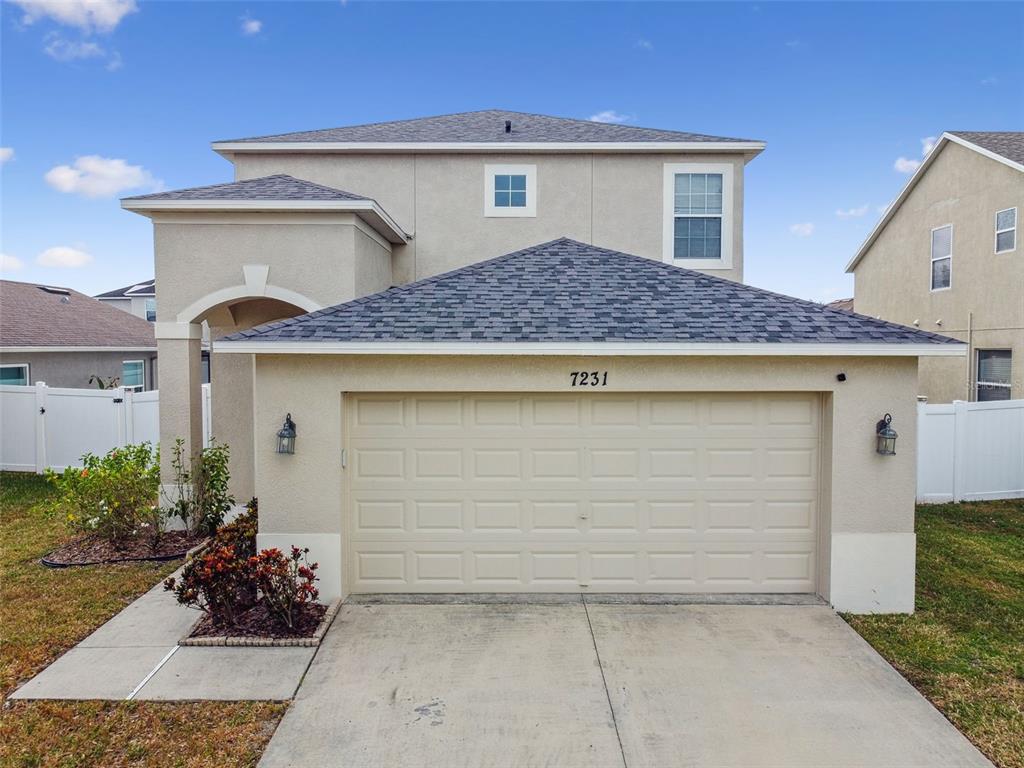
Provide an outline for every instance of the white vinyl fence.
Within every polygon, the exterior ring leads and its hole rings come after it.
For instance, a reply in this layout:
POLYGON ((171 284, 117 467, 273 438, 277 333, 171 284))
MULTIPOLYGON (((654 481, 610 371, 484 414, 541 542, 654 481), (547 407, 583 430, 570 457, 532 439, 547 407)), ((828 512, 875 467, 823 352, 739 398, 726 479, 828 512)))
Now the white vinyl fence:
MULTIPOLYGON (((86 453, 101 455, 116 447, 147 442, 156 446, 159 441, 159 391, 133 392, 121 388, 109 390, 54 388, 38 383, 34 386, 0 385, 0 469, 42 473, 47 467, 59 471, 69 466, 80 466, 80 457, 86 453)), ((202 385, 202 404, 204 445, 210 442, 210 385, 202 385)))
POLYGON ((940 502, 1024 497, 1024 399, 993 402, 972 402, 956 401, 951 404, 918 403, 918 452, 917 495, 920 502, 940 502))

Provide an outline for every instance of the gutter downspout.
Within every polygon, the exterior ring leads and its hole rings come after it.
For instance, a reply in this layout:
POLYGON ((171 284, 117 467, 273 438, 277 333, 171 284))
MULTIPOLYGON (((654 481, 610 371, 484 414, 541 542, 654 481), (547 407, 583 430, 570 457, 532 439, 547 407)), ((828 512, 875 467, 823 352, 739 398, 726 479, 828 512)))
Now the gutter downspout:
POLYGON ((967 375, 965 400, 968 402, 972 401, 973 357, 973 312, 968 311, 967 336, 967 356, 966 365, 967 375))

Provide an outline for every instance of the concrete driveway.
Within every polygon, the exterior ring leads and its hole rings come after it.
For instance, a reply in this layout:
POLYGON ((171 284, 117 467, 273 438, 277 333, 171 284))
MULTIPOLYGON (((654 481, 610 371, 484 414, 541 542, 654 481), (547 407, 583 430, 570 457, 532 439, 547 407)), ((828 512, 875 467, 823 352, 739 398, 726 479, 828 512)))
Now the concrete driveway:
POLYGON ((261 762, 262 768, 321 765, 354 768, 413 766, 629 766, 872 766, 989 766, 979 752, 830 609, 819 605, 787 606, 587 604, 578 601, 560 604, 348 604, 342 609, 261 762))

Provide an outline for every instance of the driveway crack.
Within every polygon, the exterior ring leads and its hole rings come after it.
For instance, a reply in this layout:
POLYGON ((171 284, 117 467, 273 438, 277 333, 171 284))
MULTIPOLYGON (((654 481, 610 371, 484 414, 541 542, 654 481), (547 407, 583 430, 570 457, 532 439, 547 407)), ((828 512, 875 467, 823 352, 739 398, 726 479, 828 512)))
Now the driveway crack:
POLYGON ((618 725, 614 707, 612 703, 611 697, 601 659, 589 612, 586 596, 582 595, 582 602, 587 620, 596 657, 607 701, 618 743, 623 767, 628 768, 627 762, 623 747, 622 740, 618 725))

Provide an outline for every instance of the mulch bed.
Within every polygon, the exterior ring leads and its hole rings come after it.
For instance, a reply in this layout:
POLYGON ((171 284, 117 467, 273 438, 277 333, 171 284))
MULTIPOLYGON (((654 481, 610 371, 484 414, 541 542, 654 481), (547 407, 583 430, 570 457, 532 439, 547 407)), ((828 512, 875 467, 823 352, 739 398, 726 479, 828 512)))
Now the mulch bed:
POLYGON ((197 535, 184 531, 168 531, 163 534, 156 549, 151 548, 149 540, 145 538, 132 539, 124 542, 120 548, 116 548, 108 541, 93 534, 82 536, 71 541, 43 557, 40 561, 45 565, 53 568, 137 561, 163 561, 181 558, 191 549, 202 542, 206 536, 201 534, 197 535))
POLYGON ((189 637, 221 637, 227 635, 234 637, 273 638, 305 638, 312 637, 319 627, 328 607, 318 603, 306 604, 299 609, 299 616, 294 628, 290 630, 277 624, 261 599, 253 608, 241 615, 234 626, 226 628, 213 623, 208 616, 200 620, 194 627, 189 637))

